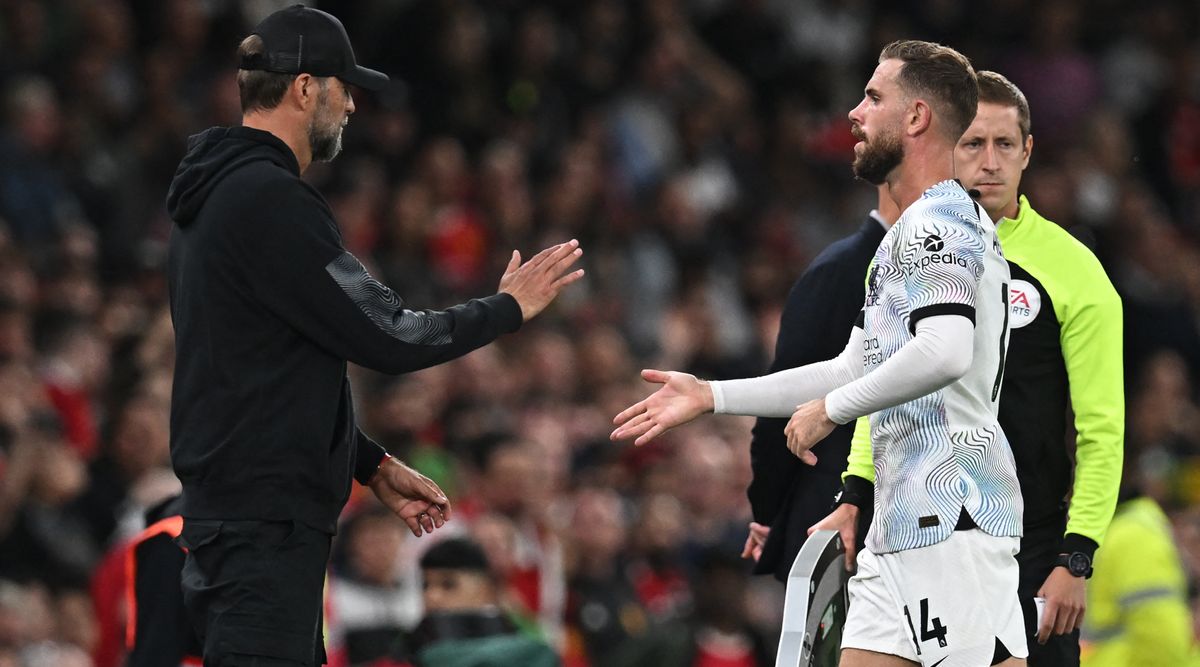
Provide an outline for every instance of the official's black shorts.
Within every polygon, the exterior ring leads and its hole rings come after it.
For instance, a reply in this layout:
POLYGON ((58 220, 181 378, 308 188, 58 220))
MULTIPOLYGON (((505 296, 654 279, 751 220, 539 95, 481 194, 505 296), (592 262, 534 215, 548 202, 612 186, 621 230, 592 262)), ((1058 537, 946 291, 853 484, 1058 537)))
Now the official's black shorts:
POLYGON ((325 663, 322 627, 322 605, 325 574, 330 550, 331 536, 294 521, 235 521, 186 519, 178 543, 188 551, 182 574, 183 597, 204 648, 204 667, 267 667, 318 666, 325 663))
POLYGON ((1058 519, 1046 522, 1033 529, 1026 527, 1017 558, 1019 569, 1019 584, 1018 593, 1025 619, 1029 656, 1027 663, 1029 667, 1080 667, 1079 630, 1065 635, 1051 636, 1045 645, 1037 644, 1036 612, 1033 600, 1053 569, 1065 528, 1066 516, 1058 519))

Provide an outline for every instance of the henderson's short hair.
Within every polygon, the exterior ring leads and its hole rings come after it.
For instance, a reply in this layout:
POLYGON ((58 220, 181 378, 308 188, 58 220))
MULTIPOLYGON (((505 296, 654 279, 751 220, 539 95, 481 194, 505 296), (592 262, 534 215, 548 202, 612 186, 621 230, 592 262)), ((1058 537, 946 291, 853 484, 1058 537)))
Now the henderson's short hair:
MULTIPOLYGON (((259 110, 269 110, 278 106, 286 90, 296 78, 296 74, 281 73, 258 70, 238 69, 237 80, 243 114, 259 110)), ((251 34, 242 41, 238 48, 239 63, 246 56, 263 53, 265 47, 262 39, 259 35, 251 34)))
POLYGON ((980 103, 987 103, 1016 108, 1018 115, 1018 120, 1022 141, 1030 135, 1031 127, 1030 107, 1025 96, 1021 90, 1007 78, 997 72, 985 70, 977 73, 980 103))
POLYGON ((951 141, 956 143, 973 121, 977 111, 979 96, 979 88, 975 71, 967 58, 952 48, 929 42, 914 40, 900 40, 887 45, 880 54, 879 62, 891 59, 900 60, 903 64, 897 77, 898 83, 907 94, 927 99, 941 117, 945 131, 951 141))

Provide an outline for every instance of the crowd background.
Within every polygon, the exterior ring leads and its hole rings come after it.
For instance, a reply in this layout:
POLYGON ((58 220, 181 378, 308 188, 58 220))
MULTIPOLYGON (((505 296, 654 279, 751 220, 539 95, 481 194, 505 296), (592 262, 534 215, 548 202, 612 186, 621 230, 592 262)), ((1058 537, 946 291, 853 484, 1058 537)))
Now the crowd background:
MULTIPOLYGON (((715 379, 759 374, 770 360, 780 307, 793 280, 827 243, 856 229, 873 203, 874 189, 852 180, 847 111, 857 103, 881 45, 900 37, 945 42, 1020 85, 1030 99, 1036 148, 1022 188, 1039 211, 1094 247, 1125 300, 1128 404, 1127 468, 1171 513, 1189 575, 1200 578, 1200 181, 1200 5, 1188 0, 1005 0, 997 2, 820 0, 363 0, 315 3, 343 19, 361 62, 399 79, 384 95, 358 94, 342 157, 306 175, 330 200, 349 248, 414 307, 440 307, 493 292, 509 252, 580 238, 589 275, 521 333, 445 366, 397 378, 353 370, 364 430, 438 481, 457 503, 449 532, 469 533, 482 543, 506 588, 507 605, 577 665, 629 665, 662 635, 685 638, 667 664, 690 665, 709 655, 765 666, 777 637, 783 587, 749 575, 737 557, 746 534, 749 423, 737 418, 711 419, 640 449, 607 441, 612 415, 645 393, 636 373, 642 366, 684 370, 715 379)), ((0 0, 0 667, 115 667, 121 660, 120 546, 143 527, 143 510, 178 490, 167 459, 173 344, 165 291, 166 189, 190 133, 240 121, 232 57, 239 41, 263 15, 287 3, 273 0, 0 0)), ((421 616, 417 558, 435 536, 417 540, 359 496, 346 510, 330 578, 328 641, 338 664, 366 664, 379 635, 410 628, 421 616)))

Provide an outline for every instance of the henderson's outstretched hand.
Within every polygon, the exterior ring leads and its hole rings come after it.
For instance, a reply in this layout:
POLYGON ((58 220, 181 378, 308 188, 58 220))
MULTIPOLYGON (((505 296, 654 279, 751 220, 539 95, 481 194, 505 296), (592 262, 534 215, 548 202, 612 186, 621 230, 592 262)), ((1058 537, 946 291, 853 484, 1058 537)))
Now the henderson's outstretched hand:
POLYGON ((648 397, 623 411, 614 418, 614 424, 618 426, 609 436, 613 440, 636 438, 634 444, 638 446, 646 444, 671 428, 684 424, 713 409, 712 391, 707 382, 685 373, 647 369, 641 372, 644 381, 664 385, 648 397))

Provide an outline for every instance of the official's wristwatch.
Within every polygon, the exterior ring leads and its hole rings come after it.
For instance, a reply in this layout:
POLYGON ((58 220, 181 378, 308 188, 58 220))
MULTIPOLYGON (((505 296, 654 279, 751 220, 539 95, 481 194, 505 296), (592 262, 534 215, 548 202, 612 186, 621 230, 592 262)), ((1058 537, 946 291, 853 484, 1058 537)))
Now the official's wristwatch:
POLYGON ((1089 578, 1093 574, 1092 559, 1088 554, 1079 551, 1066 554, 1059 554, 1055 562, 1056 567, 1060 566, 1066 568, 1070 574, 1076 577, 1089 578))

